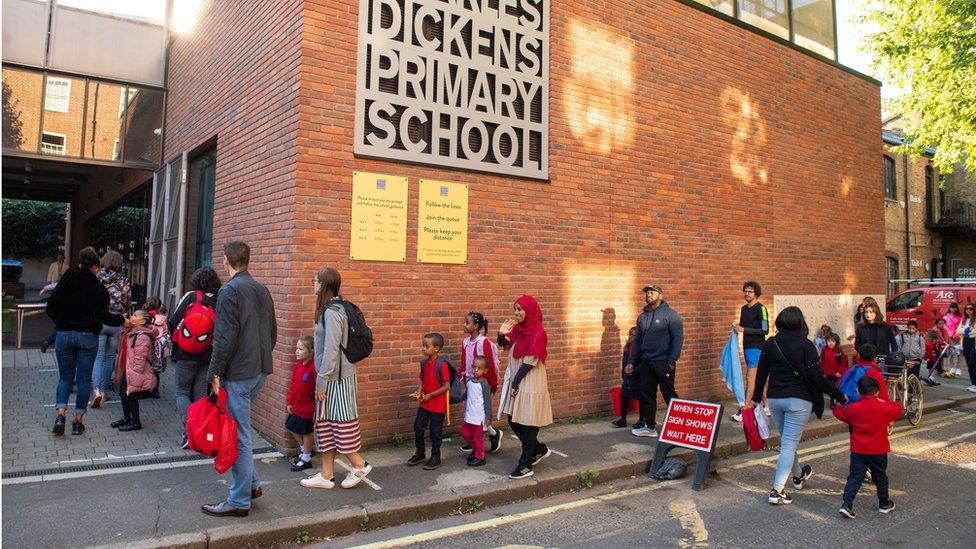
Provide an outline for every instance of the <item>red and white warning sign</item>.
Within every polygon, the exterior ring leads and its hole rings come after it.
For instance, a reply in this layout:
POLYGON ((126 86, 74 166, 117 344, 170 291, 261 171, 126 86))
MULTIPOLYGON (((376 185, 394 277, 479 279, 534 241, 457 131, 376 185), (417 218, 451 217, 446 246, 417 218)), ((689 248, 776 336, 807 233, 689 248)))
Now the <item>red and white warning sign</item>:
POLYGON ((721 406, 717 404, 675 398, 670 401, 664 423, 659 434, 659 441, 700 451, 711 452, 714 446, 720 415, 721 406))

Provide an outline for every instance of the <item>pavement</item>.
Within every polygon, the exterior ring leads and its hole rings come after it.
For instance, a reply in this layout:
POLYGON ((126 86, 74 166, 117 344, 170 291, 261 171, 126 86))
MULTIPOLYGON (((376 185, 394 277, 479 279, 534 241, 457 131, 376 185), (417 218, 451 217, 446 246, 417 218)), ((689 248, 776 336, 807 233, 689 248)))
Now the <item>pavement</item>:
MULTIPOLYGON (((85 419, 86 433, 82 436, 52 437, 50 431, 56 413, 54 408, 55 388, 59 377, 53 349, 43 354, 36 348, 18 350, 5 345, 2 354, 2 450, 0 462, 3 480, 70 473, 94 469, 200 459, 198 455, 180 448, 182 431, 175 406, 175 369, 168 369, 161 375, 160 398, 141 401, 142 431, 123 433, 110 427, 110 423, 121 417, 121 406, 117 397, 105 403, 98 409, 90 409, 85 419)), ((262 451, 271 450, 270 444, 259 435, 254 446, 262 451)), ((69 415, 73 409, 75 394, 69 400, 69 415)))
MULTIPOLYGON (((596 487, 630 478, 639 484, 656 484, 644 476, 655 445, 655 439, 633 437, 627 429, 613 429, 607 417, 575 423, 563 423, 542 429, 541 437, 555 452, 535 468, 536 476, 517 481, 506 479, 519 454, 518 442, 507 428, 501 452, 490 456, 488 465, 477 469, 465 466, 457 435, 444 441, 442 467, 432 472, 404 465, 414 448, 409 442, 404 446, 367 449, 363 454, 374 467, 368 481, 355 489, 311 490, 300 487, 298 481, 316 470, 291 473, 287 460, 274 451, 256 457, 256 467, 264 488, 264 496, 254 502, 250 515, 242 519, 208 517, 199 511, 200 504, 217 502, 225 497, 230 474, 216 475, 208 460, 177 461, 3 479, 2 523, 5 547, 59 546, 64 547, 111 545, 118 547, 208 547, 277 546, 299 538, 329 538, 502 506, 582 488, 580 478, 599 473, 593 480, 596 487), (29 528, 29 524, 63 524, 67 510, 73 524, 83 524, 86 528, 29 528)), ((926 413, 921 427, 938 419, 938 412, 976 400, 976 395, 963 390, 969 380, 957 379, 925 391, 926 413)), ((720 432, 715 456, 725 458, 747 452, 740 424, 724 420, 720 432)), ((823 420, 811 420, 804 434, 807 439, 846 432, 846 427, 827 414, 823 420)), ((4 437, 7 430, 7 403, 4 399, 4 437)), ((718 481, 707 480, 705 494, 718 481)), ((39 443, 50 444, 45 435, 36 437, 39 443)))

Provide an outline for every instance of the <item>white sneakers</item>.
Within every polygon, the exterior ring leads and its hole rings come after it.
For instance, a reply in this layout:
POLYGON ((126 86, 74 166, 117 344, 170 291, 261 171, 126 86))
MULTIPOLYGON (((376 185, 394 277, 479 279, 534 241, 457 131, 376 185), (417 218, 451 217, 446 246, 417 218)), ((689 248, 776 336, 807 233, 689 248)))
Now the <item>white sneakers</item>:
POLYGON ((967 391, 974 393, 976 393, 976 385, 972 385, 967 388, 967 391))
POLYGON ((739 412, 731 416, 731 420, 734 422, 742 422, 742 416, 741 412, 739 412))
POLYGON ((372 470, 372 466, 366 461, 362 469, 355 469, 349 472, 346 477, 341 483, 342 488, 352 488, 359 484, 372 470))
POLYGON ((645 426, 646 427, 636 428, 631 431, 634 436, 641 437, 645 437, 654 438, 658 436, 656 429, 652 429, 645 426))
MULTIPOLYGON (((367 461, 362 469, 355 469, 349 472, 344 480, 340 483, 341 487, 347 489, 352 488, 359 484, 372 470, 372 467, 367 461)), ((305 487, 311 488, 330 489, 335 487, 335 479, 327 479, 323 478, 321 472, 310 477, 300 480, 300 484, 305 487)))
POLYGON ((335 487, 334 479, 326 479, 322 477, 321 473, 318 473, 313 476, 300 480, 301 485, 308 488, 312 488, 331 489, 335 487))

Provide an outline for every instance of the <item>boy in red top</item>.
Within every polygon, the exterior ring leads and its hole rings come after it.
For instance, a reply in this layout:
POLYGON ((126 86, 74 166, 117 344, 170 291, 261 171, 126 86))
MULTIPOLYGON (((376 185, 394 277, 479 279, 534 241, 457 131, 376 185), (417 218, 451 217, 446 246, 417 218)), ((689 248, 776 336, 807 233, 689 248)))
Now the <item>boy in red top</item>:
POLYGON ((895 504, 888 496, 889 481, 886 473, 887 459, 890 448, 887 431, 889 424, 903 415, 903 408, 899 402, 887 402, 878 398, 880 386, 874 377, 864 376, 858 382, 859 401, 847 405, 834 407, 833 414, 837 419, 851 426, 850 446, 851 450, 850 471, 845 487, 842 506, 839 511, 844 516, 851 519, 856 518, 852 507, 854 499, 865 477, 866 470, 870 469, 873 481, 876 485, 879 502, 879 512, 887 514, 895 508, 895 504))
MULTIPOLYGON (((888 388, 883 374, 877 363, 877 347, 869 343, 861 345, 857 350, 857 357, 855 361, 855 366, 860 366, 866 369, 865 377, 871 377, 876 381, 879 387, 888 388)), ((887 390, 881 390, 878 394, 878 398, 884 401, 889 401, 890 398, 887 390)))
POLYGON ((446 361, 438 356, 444 345, 443 335, 436 333, 428 333, 423 338, 422 348, 425 358, 421 363, 419 389, 409 396, 418 399, 419 405, 414 425, 416 452, 406 463, 412 467, 426 461, 425 450, 424 433, 428 426, 431 442, 431 455, 423 467, 426 471, 438 468, 441 464, 440 451, 443 429, 448 403, 447 392, 450 387, 450 371, 446 361))
POLYGON ((299 445, 299 454, 293 462, 291 471, 300 471, 311 467, 311 455, 313 443, 314 424, 313 420, 315 408, 314 394, 317 375, 313 359, 314 345, 313 337, 307 336, 301 336, 296 346, 296 362, 292 373, 291 382, 285 400, 288 413, 285 424, 286 428, 293 436, 299 445))

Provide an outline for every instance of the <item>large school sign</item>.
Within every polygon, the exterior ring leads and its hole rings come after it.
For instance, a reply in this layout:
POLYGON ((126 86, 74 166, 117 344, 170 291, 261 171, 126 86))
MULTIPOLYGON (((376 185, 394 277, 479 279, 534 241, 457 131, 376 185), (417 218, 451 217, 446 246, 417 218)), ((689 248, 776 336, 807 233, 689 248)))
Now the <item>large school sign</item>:
POLYGON ((361 0, 359 18, 355 140, 355 154, 541 179, 548 179, 549 0, 361 0))

